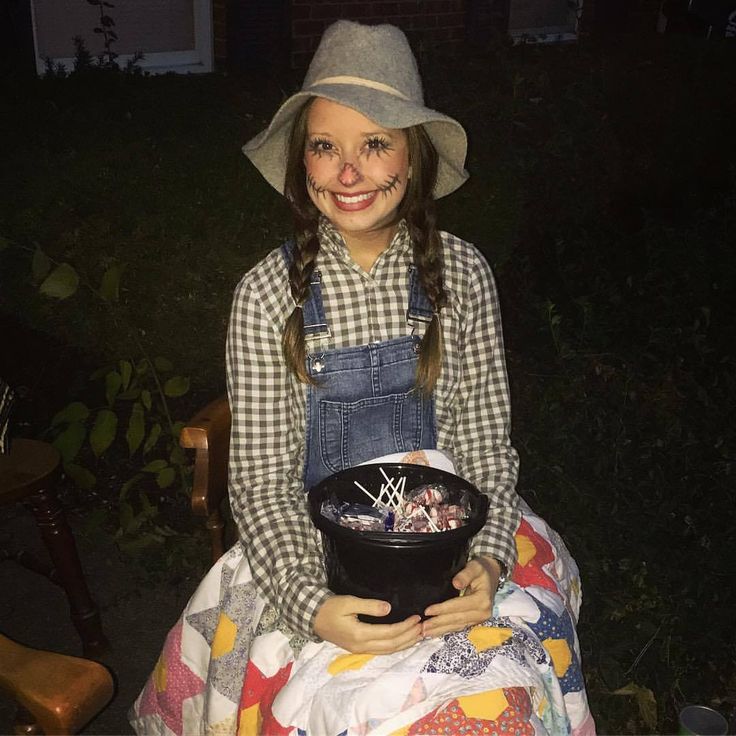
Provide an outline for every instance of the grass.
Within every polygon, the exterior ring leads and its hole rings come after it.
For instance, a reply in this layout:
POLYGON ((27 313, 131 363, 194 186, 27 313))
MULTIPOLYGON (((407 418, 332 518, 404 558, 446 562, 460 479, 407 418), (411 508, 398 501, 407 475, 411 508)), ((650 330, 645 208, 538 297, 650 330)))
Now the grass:
MULTIPOLYGON (((736 702, 736 652, 732 633, 734 520, 734 405, 736 162, 733 145, 736 99, 730 92, 736 66, 733 47, 691 39, 633 36, 563 47, 509 49, 503 45, 457 60, 429 56, 423 60, 429 104, 459 117, 469 131, 471 180, 440 206, 443 227, 479 244, 495 267, 502 297, 514 410, 514 440, 522 456, 521 493, 561 532, 581 567, 586 598, 579 630, 592 706, 601 733, 672 732, 680 706, 693 701, 726 710, 736 702)), ((0 115, 3 165, 0 233, 8 247, 0 252, 0 310, 80 350, 92 366, 139 355, 133 335, 149 353, 165 356, 193 379, 193 394, 171 403, 176 419, 186 418, 195 404, 224 390, 224 336, 231 294, 242 273, 279 242, 289 228, 285 207, 239 153, 239 145, 260 130, 292 83, 220 76, 151 78, 93 74, 65 79, 5 80, 0 115), (41 297, 30 270, 35 248, 69 264, 94 288, 111 264, 124 264, 120 302, 112 307, 85 290, 62 302, 41 297)), ((124 451, 109 461, 118 480, 107 491, 112 507, 131 466, 124 451)), ((68 375, 72 394, 88 390, 68 375)))

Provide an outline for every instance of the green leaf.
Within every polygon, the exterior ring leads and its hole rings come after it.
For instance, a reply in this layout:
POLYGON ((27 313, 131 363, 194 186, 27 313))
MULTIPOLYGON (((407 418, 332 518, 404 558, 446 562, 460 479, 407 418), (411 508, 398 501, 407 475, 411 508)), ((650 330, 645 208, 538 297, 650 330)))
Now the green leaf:
POLYGON ((58 266, 48 275, 39 288, 41 294, 54 298, 63 299, 67 298, 75 293, 79 284, 79 278, 75 269, 67 263, 63 263, 58 266))
POLYGON ((139 360, 135 368, 137 375, 141 376, 146 374, 150 368, 150 364, 148 359, 144 358, 139 360))
POLYGON ((175 469, 172 467, 166 467, 157 474, 156 481, 160 488, 166 488, 170 486, 175 479, 175 469))
POLYGON ((108 449, 114 440, 117 431, 118 417, 114 412, 108 409, 101 409, 96 416, 93 428, 90 434, 90 445, 94 454, 98 457, 108 449))
POLYGON ((638 685, 632 681, 621 688, 615 690, 613 694, 622 695, 633 696, 636 700, 640 716, 649 729, 653 732, 657 729, 657 706, 656 699, 651 689, 638 685))
POLYGON ((111 371, 105 375, 105 393, 107 404, 111 407, 114 403, 115 399, 118 394, 122 384, 122 376, 116 371, 111 371))
POLYGON ((128 492, 132 489, 135 484, 143 478, 142 474, 138 473, 125 482, 121 488, 119 495, 119 498, 122 502, 127 496, 128 492))
POLYGON ((152 407, 152 403, 151 394, 149 390, 144 389, 141 393, 141 400, 146 410, 150 411, 152 407))
POLYGON ((129 454, 131 457, 141 444, 145 436, 145 424, 144 411, 142 405, 137 402, 133 405, 126 435, 126 439, 128 444, 129 454))
POLYGON ((178 441, 181 432, 185 425, 185 422, 181 421, 176 421, 172 426, 171 432, 173 437, 178 441))
POLYGON ((141 514, 145 516, 147 519, 151 519, 155 517, 158 513, 158 508, 151 503, 147 493, 144 490, 139 493, 139 499, 142 509, 141 514))
POLYGON ((173 397, 178 397, 185 394, 189 391, 190 383, 189 377, 175 376, 166 381, 164 385, 164 392, 166 396, 173 397))
POLYGON ((157 459, 152 461, 145 465, 142 469, 145 472, 153 473, 157 473, 163 470, 168 464, 166 460, 161 459, 157 459))
POLYGON ((120 530, 124 533, 128 534, 135 530, 138 526, 134 513, 132 505, 125 501, 121 501, 119 505, 119 520, 120 530))
POLYGON ((137 400, 140 396, 142 390, 134 386, 119 394, 117 398, 124 400, 137 400))
POLYGON ((10 247, 11 241, 3 236, 1 234, 0 236, 0 251, 1 251, 9 247, 10 247))
POLYGON ((89 490, 95 486, 97 481, 95 475, 85 468, 73 463, 64 463, 64 471, 73 481, 78 488, 85 490, 89 490))
POLYGON ((128 389, 130 384, 130 380, 132 376, 132 365, 130 361, 124 360, 120 360, 120 374, 122 378, 122 387, 124 391, 128 389))
POLYGON ((86 434, 86 426, 81 422, 72 422, 67 426, 65 430, 54 439, 52 443, 55 448, 59 451, 65 464, 71 462, 77 455, 83 444, 86 434))
POLYGON ((154 359, 154 365, 157 371, 164 372, 168 372, 173 370, 173 364, 167 359, 161 356, 159 356, 154 359))
POLYGON ((52 260, 38 247, 36 247, 32 260, 32 273, 34 281, 41 282, 48 274, 52 266, 52 260))
POLYGON ((100 296, 105 300, 111 302, 115 302, 119 301, 119 294, 120 278, 124 267, 119 264, 115 264, 106 270, 102 277, 99 288, 100 296))
POLYGON ((176 445, 172 448, 169 458, 170 463, 174 465, 180 465, 186 463, 188 459, 186 454, 184 450, 180 446, 176 445))
POLYGON ((61 423, 82 422, 88 418, 89 414, 89 409, 83 402, 72 402, 55 414, 51 423, 51 427, 56 426, 61 423))
POLYGON ((157 423, 152 426, 143 448, 143 455, 147 454, 156 444, 161 434, 162 428, 160 423, 157 423))

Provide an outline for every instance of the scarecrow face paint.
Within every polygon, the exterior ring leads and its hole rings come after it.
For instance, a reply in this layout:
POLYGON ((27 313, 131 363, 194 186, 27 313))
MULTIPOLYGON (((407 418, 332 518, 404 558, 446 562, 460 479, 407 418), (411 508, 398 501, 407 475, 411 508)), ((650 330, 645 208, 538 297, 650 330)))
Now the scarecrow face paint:
POLYGON ((304 158, 309 196, 317 207, 333 224, 343 237, 351 251, 363 243, 369 243, 376 255, 389 244, 393 229, 389 224, 405 193, 409 165, 406 135, 403 130, 383 128, 353 109, 322 98, 316 98, 310 108, 307 121, 307 134, 304 158))

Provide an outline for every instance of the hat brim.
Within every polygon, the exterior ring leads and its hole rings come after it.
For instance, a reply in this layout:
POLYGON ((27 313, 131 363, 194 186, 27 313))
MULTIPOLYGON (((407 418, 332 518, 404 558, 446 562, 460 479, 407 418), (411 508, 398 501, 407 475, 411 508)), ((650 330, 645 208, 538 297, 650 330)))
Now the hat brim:
POLYGON ((267 128, 243 146, 242 151, 276 190, 283 194, 284 189, 288 142, 294 119, 300 108, 312 97, 322 97, 354 109, 384 128, 405 128, 417 125, 423 125, 438 153, 438 169, 436 183, 433 194, 435 198, 443 197, 459 188, 469 178, 464 166, 467 149, 467 139, 464 129, 457 121, 441 113, 408 100, 370 88, 340 84, 321 84, 296 93, 283 103, 267 128))

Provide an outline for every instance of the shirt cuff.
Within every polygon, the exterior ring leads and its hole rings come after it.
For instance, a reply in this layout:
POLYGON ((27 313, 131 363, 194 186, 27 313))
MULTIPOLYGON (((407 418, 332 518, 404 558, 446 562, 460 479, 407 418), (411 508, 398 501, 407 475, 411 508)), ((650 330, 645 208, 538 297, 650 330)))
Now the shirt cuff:
POLYGON ((495 514, 489 513, 489 518, 485 525, 474 537, 470 546, 470 556, 489 556, 504 564, 510 578, 517 561, 518 554, 514 535, 521 520, 521 512, 515 509, 508 509, 501 513, 495 514))

